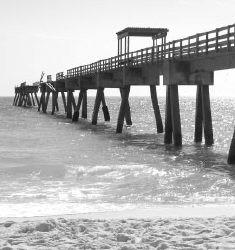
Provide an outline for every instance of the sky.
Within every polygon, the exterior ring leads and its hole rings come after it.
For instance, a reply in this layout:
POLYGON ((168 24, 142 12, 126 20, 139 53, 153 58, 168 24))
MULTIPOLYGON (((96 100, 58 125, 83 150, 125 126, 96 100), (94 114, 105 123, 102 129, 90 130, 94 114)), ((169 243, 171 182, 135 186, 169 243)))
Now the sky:
MULTIPOLYGON (((67 69, 117 55, 117 43, 116 32, 128 27, 142 27, 169 28, 167 42, 176 39, 235 23, 235 0, 0 0, 0 65, 1 73, 0 96, 9 96, 14 94, 14 86, 24 81, 28 84, 39 80, 42 70, 54 79, 57 72, 66 71, 67 69)), ((226 71, 215 72, 215 85, 211 87, 212 95, 235 96, 235 69, 226 71)), ((134 50, 151 46, 151 39, 131 39, 130 49, 134 50)), ((131 91, 131 95, 149 95, 149 89, 145 87, 134 87, 131 91)), ((195 95, 195 86, 180 87, 180 95, 195 95)), ((165 94, 165 85, 157 87, 160 95, 165 94)), ((107 90, 108 95, 119 95, 118 90, 107 90)))

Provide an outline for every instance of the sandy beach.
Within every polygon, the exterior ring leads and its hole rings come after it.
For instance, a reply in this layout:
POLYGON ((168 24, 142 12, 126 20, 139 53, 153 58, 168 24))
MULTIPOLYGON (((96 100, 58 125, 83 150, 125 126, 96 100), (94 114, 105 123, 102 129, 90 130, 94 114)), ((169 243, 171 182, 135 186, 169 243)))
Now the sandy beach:
POLYGON ((125 217, 125 211, 118 213, 97 213, 78 215, 70 215, 46 217, 16 218, 0 219, 0 250, 22 249, 72 249, 110 249, 123 250, 146 249, 234 249, 235 245, 235 217, 225 216, 218 216, 211 218, 207 216, 192 217, 187 215, 178 217, 167 217, 167 213, 161 218, 153 215, 150 211, 143 214, 144 211, 136 211, 135 215, 131 215, 132 211, 127 212, 125 217))

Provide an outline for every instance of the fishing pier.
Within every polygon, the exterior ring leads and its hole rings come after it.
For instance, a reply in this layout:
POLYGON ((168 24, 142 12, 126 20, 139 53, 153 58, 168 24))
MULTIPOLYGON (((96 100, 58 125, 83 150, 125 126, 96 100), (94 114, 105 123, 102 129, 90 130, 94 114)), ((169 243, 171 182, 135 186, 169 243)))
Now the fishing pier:
MULTIPOLYGON (((158 133, 164 133, 164 143, 169 144, 173 143, 176 146, 182 146, 182 138, 180 112, 178 89, 179 85, 197 85, 195 115, 195 125, 194 138, 195 142, 201 142, 204 133, 205 143, 208 147, 214 143, 210 101, 209 86, 214 84, 214 71, 235 68, 235 24, 233 24, 210 31, 201 33, 181 39, 168 42, 166 40, 168 29, 162 28, 127 28, 117 33, 118 43, 118 52, 117 56, 112 57, 89 64, 76 67, 67 70, 66 74, 60 72, 56 74, 56 78, 53 82, 50 74, 45 82, 41 78, 39 82, 33 85, 27 85, 24 83, 15 88, 15 96, 13 105, 18 106, 28 106, 37 105, 39 111, 46 113, 50 95, 52 99, 52 115, 58 110, 58 96, 61 95, 65 112, 68 118, 77 121, 80 116, 85 119, 87 118, 87 91, 93 89, 97 90, 92 117, 92 124, 96 126, 99 111, 101 104, 105 121, 110 121, 110 116, 104 93, 104 88, 117 88, 120 90, 121 102, 116 129, 116 133, 121 133, 125 121, 127 125, 132 125, 131 112, 129 101, 129 94, 131 86, 136 85, 140 85, 149 86, 150 92, 156 123, 158 133), (163 76, 163 83, 166 87, 166 92, 165 125, 163 130, 163 124, 159 108, 156 88, 160 83, 160 76, 163 76), (151 37, 153 44, 151 47, 145 48, 135 51, 130 51, 130 41, 131 37, 151 37), (74 91, 79 91, 78 100, 76 101, 74 95, 74 91), (36 97, 40 89, 40 98, 36 97)), ((234 133, 228 156, 228 163, 235 164, 235 131, 234 133)))

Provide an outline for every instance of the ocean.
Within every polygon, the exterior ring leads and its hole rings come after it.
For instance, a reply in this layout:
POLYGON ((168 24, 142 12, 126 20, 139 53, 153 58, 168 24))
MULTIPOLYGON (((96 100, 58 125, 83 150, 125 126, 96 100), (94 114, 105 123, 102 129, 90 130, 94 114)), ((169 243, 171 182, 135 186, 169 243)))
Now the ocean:
MULTIPOLYGON (((194 133, 195 97, 180 97, 180 106, 183 140, 183 148, 177 149, 170 145, 164 145, 164 135, 157 133, 150 97, 130 97, 130 103, 133 123, 133 127, 124 127, 122 134, 115 134, 117 117, 121 98, 115 97, 106 97, 111 117, 111 122, 104 122, 103 115, 100 110, 98 125, 91 125, 91 116, 94 103, 94 97, 88 97, 88 120, 79 119, 75 124, 65 117, 61 101, 60 111, 56 115, 52 116, 49 109, 47 114, 42 114, 35 108, 23 108, 12 106, 13 97, 0 97, 0 104, 0 210, 0 217, 50 216, 55 215, 118 211, 124 211, 132 209, 156 209, 160 211, 168 210, 168 215, 173 216, 189 211, 190 216, 194 216, 195 209, 202 216, 205 210, 211 214, 235 216, 235 167, 227 165, 227 156, 234 128, 234 119, 235 103, 233 99, 225 98, 211 98, 211 104, 215 144, 211 147, 207 147, 203 144, 195 144, 193 139, 194 133)), ((159 104, 164 123, 165 98, 159 97, 159 104)))

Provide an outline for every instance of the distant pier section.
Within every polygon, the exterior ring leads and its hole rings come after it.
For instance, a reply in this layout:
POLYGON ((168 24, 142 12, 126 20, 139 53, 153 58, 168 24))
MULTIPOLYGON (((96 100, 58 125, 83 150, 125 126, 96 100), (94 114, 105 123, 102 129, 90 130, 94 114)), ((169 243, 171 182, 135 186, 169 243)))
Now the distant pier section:
MULTIPOLYGON (((119 109, 116 132, 121 134, 124 123, 132 125, 131 109, 129 101, 130 86, 137 85, 149 86, 153 109, 158 133, 164 133, 164 144, 173 144, 178 147, 182 146, 182 139, 180 110, 178 90, 179 85, 197 85, 196 97, 194 141, 201 144, 203 135, 207 146, 212 145, 214 141, 210 102, 209 86, 214 84, 214 71, 235 68, 235 24, 234 24, 197 34, 185 38, 167 42, 168 28, 142 28, 128 27, 116 33, 118 42, 117 55, 103 60, 69 69, 65 72, 56 73, 56 78, 53 82, 51 75, 48 75, 46 81, 43 81, 43 74, 38 84, 30 85, 23 83, 15 89, 15 97, 12 105, 19 106, 36 106, 46 114, 50 95, 52 99, 52 114, 59 110, 58 99, 60 93, 66 117, 78 122, 79 117, 87 120, 87 91, 93 89, 97 90, 92 117, 92 124, 96 125, 101 105, 105 122, 110 120, 110 115, 104 92, 105 88, 118 88, 120 92, 121 102, 119 109), (163 83, 166 87, 165 129, 164 128, 158 104, 157 87, 160 83, 160 76, 163 76, 163 83), (149 37, 152 41, 152 46, 135 51, 131 51, 130 41, 132 37, 149 37), (78 100, 74 97, 74 91, 79 91, 78 100), (36 96, 40 92, 40 99, 36 96)), ((234 134, 228 155, 228 163, 235 164, 235 132, 234 134)))

